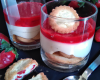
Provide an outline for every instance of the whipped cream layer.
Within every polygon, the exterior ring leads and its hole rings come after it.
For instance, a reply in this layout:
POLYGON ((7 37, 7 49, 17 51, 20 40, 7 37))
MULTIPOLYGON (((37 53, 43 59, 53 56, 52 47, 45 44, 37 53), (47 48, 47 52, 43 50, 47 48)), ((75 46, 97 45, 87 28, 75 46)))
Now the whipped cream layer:
POLYGON ((90 39, 89 39, 83 42, 71 44, 69 43, 70 44, 66 43, 63 43, 51 40, 47 38, 41 33, 40 34, 40 38, 41 46, 46 53, 52 54, 57 51, 60 51, 68 55, 74 55, 76 57, 84 57, 90 52, 92 44, 93 38, 92 36, 90 39))
POLYGON ((13 34, 27 39, 30 39, 34 37, 39 33, 40 29, 40 25, 38 25, 34 27, 23 27, 11 25, 6 22, 8 30, 10 35, 14 35, 13 34))

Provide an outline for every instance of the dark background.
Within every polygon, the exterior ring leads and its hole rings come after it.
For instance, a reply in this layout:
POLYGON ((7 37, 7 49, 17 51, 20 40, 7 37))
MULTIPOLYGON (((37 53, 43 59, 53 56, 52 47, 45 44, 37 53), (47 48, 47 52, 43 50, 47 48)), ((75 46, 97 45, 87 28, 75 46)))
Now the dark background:
MULTIPOLYGON (((80 74, 82 73, 84 69, 86 69, 87 66, 100 54, 100 50, 99 52, 100 48, 100 42, 96 42, 94 39, 93 44, 91 50, 89 59, 87 64, 78 72, 77 71, 72 73, 59 72, 51 69, 47 66, 45 65, 41 58, 40 53, 40 49, 33 50, 27 51, 23 51, 18 49, 19 58, 17 59, 25 58, 30 57, 28 58, 32 58, 36 60, 37 60, 37 61, 39 64, 39 66, 30 74, 23 79, 23 80, 27 80, 33 76, 34 75, 38 74, 40 72, 44 72, 44 73, 48 78, 50 80, 61 80, 67 76, 74 74, 80 74)), ((0 32, 4 34, 9 38, 8 32, 6 27, 6 23, 5 22, 2 8, 1 3, 0 1, 0 32)), ((100 75, 100 65, 90 76, 88 80, 100 80, 100 77, 99 79, 100 75)), ((4 77, 6 70, 8 67, 4 69, 1 69, 0 71, 0 75, 2 75, 2 78, 1 76, 0 80, 4 80, 4 77)), ((99 16, 100 12, 100 7, 99 10, 97 18, 97 27, 100 26, 100 14, 99 16)), ((16 61, 15 59, 14 63, 16 61)), ((48 1, 50 0, 45 0, 48 1)))

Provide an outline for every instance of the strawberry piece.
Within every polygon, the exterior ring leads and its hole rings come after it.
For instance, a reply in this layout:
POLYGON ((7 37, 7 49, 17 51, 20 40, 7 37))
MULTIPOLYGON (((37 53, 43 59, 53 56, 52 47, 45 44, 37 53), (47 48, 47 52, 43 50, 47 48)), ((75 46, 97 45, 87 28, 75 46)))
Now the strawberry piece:
POLYGON ((0 39, 4 39, 5 41, 9 43, 9 41, 8 37, 1 33, 0 34, 0 39))
POLYGON ((97 0, 99 1, 94 4, 99 8, 100 8, 100 0, 97 0))
POLYGON ((12 47, 9 48, 7 48, 0 53, 0 69, 2 69, 6 67, 12 63, 14 60, 16 56, 16 60, 18 57, 18 55, 17 50, 12 47))
POLYGON ((71 1, 68 6, 75 8, 79 8, 78 2, 76 1, 71 1))
POLYGON ((100 29, 98 29, 95 34, 95 40, 98 42, 100 42, 100 29))
POLYGON ((35 65, 32 66, 34 67, 30 70, 33 70, 35 67, 35 65))
POLYGON ((0 34, 0 46, 1 50, 2 50, 6 48, 10 47, 10 45, 8 37, 1 33, 0 34))
POLYGON ((17 78, 21 78, 23 76, 17 76, 17 78))
POLYGON ((21 71, 16 74, 20 74, 20 75, 25 73, 26 70, 23 70, 21 71))

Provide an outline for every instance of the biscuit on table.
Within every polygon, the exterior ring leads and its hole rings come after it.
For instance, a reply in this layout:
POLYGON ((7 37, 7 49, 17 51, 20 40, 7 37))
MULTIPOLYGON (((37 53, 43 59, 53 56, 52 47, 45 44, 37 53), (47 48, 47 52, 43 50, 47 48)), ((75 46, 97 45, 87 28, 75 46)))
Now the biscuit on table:
POLYGON ((53 11, 50 13, 49 19, 49 23, 52 29, 54 29, 56 32, 64 34, 65 33, 70 33, 76 30, 79 25, 79 21, 71 20, 74 19, 78 19, 79 17, 77 11, 76 13, 76 9, 75 11, 72 7, 68 6, 64 6, 66 5, 62 6, 54 7, 56 8, 51 10, 53 11))
POLYGON ((35 76, 34 76, 30 79, 28 80, 48 80, 47 76, 42 72, 40 73, 35 76))
POLYGON ((35 69, 38 65, 38 63, 36 62, 37 61, 30 58, 25 58, 27 59, 21 59, 18 61, 12 64, 7 70, 5 74, 5 80, 22 80, 24 77, 25 76, 27 75, 35 69))

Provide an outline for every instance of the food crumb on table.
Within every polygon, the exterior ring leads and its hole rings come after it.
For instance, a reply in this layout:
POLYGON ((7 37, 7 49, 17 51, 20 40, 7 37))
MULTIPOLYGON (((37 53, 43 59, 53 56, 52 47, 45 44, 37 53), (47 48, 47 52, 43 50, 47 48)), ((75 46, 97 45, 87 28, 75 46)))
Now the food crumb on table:
POLYGON ((3 75, 0 75, 0 79, 2 76, 3 75))
POLYGON ((46 72, 49 72, 47 69, 46 72))

